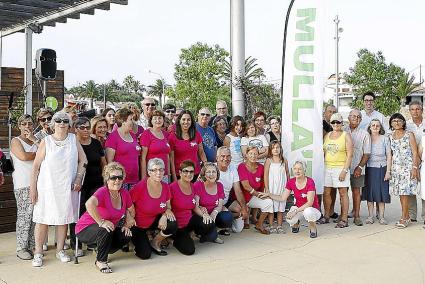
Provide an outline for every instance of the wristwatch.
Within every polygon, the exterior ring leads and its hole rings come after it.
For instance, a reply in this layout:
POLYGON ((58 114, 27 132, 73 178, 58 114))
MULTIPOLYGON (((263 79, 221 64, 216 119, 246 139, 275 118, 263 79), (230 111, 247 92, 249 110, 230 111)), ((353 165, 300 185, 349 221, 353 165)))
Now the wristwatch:
POLYGON ((365 167, 366 166, 362 166, 358 165, 359 168, 363 171, 365 167))
POLYGON ((347 173, 351 172, 349 170, 349 169, 342 169, 347 173))

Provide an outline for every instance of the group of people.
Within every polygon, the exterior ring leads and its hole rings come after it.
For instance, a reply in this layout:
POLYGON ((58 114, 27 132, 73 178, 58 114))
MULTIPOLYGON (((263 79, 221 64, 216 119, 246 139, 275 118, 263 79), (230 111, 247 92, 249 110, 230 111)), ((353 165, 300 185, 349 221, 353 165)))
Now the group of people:
POLYGON ((311 239, 318 236, 316 224, 328 223, 334 218, 337 228, 348 227, 348 215, 353 215, 356 226, 364 224, 359 215, 361 200, 367 200, 369 215, 365 223, 374 223, 374 203, 380 224, 388 224, 384 217, 385 203, 390 203, 390 193, 401 196, 402 215, 396 227, 404 228, 416 217, 415 198, 422 148, 420 140, 424 127, 422 120, 422 105, 418 102, 411 103, 412 122, 407 122, 401 114, 394 114, 390 119, 391 135, 385 135, 384 116, 373 109, 374 93, 367 93, 363 96, 365 110, 352 110, 348 118, 349 124, 344 128, 342 117, 333 106, 325 107, 323 125, 324 130, 325 188, 316 188, 314 180, 306 175, 307 163, 303 160, 292 161, 290 166, 283 154, 280 117, 258 112, 249 121, 240 116, 229 117, 226 101, 217 101, 215 115, 207 108, 201 108, 195 117, 191 112, 166 103, 160 111, 153 99, 146 98, 141 102, 142 110, 133 102, 116 111, 109 108, 93 118, 79 117, 71 106, 55 113, 50 109, 39 109, 35 120, 29 115, 23 115, 18 121, 20 135, 12 139, 11 156, 15 170, 12 175, 17 206, 17 255, 20 259, 31 260, 34 267, 42 267, 49 226, 55 226, 56 257, 63 262, 71 261, 66 251, 66 239, 69 228, 70 242, 77 256, 83 256, 81 242, 97 250, 96 265, 103 274, 112 272, 108 262, 108 255, 118 250, 129 251, 129 243, 133 243, 135 255, 142 259, 149 259, 153 253, 164 257, 171 245, 184 255, 195 254, 195 238, 201 242, 224 243, 223 237, 250 228, 250 223, 261 234, 284 233, 283 221, 287 220, 293 233, 300 232, 300 218, 307 220, 311 239), (334 208, 337 189, 341 200, 341 214, 334 213, 334 208), (349 214, 348 187, 352 189, 353 211, 349 214))

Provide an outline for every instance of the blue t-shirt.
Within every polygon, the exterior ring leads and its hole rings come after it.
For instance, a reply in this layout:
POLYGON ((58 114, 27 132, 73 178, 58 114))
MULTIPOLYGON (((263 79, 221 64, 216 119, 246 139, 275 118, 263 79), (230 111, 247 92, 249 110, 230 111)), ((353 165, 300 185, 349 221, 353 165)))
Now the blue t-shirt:
POLYGON ((216 160, 216 149, 217 143, 214 131, 212 127, 208 126, 205 128, 201 127, 198 123, 196 123, 196 127, 197 131, 201 134, 203 141, 203 145, 204 151, 209 162, 215 162, 216 160))

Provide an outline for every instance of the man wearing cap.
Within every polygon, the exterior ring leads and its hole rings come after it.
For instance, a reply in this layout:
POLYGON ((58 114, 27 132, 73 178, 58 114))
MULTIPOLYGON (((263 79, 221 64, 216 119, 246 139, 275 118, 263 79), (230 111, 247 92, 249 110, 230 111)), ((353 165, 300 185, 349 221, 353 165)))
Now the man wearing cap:
POLYGON ((216 138, 214 131, 212 127, 208 126, 211 116, 211 111, 207 108, 201 108, 198 113, 198 122, 196 123, 196 127, 197 131, 201 134, 203 146, 208 162, 215 162, 216 160, 217 143, 216 138))
POLYGON ((350 134, 353 144, 353 155, 350 168, 350 179, 353 203, 353 210, 354 224, 361 227, 363 224, 359 214, 360 214, 361 193, 361 188, 365 186, 365 167, 371 152, 371 138, 369 134, 366 130, 360 128, 359 125, 361 123, 362 117, 361 113, 357 108, 350 111, 348 118, 350 124, 345 129, 346 132, 350 134))

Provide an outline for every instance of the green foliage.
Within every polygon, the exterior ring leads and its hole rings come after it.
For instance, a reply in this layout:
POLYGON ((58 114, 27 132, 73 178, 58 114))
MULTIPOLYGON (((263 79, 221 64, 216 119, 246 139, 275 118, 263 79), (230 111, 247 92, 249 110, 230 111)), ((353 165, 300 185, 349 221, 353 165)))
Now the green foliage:
POLYGON ((170 92, 171 98, 179 105, 196 112, 202 107, 209 107, 211 110, 215 109, 215 104, 217 100, 226 100, 230 105, 230 88, 225 83, 224 70, 225 72, 225 59, 229 54, 224 49, 217 45, 211 46, 199 42, 186 49, 182 49, 179 58, 179 62, 175 66, 175 72, 174 76, 176 81, 174 92, 170 92))
POLYGON ((413 81, 409 81, 409 74, 405 73, 404 69, 392 63, 387 64, 381 51, 373 53, 366 49, 361 49, 358 53, 358 59, 352 69, 351 67, 349 73, 344 76, 347 83, 352 85, 356 98, 352 105, 361 109, 364 106, 361 99, 363 94, 368 91, 374 92, 378 95, 376 100, 375 107, 386 116, 399 111, 400 105, 408 94, 410 94, 413 81))

